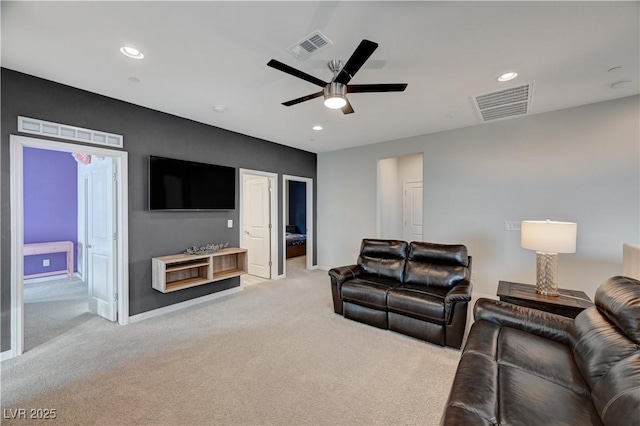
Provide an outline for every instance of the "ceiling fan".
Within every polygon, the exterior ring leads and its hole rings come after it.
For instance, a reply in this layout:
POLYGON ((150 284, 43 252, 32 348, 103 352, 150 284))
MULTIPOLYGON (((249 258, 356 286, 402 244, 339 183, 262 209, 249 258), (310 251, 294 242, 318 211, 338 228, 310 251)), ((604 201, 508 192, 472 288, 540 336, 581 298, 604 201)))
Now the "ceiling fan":
POLYGON ((346 97, 346 93, 385 92, 403 92, 408 84, 348 84, 353 77, 377 48, 379 44, 365 39, 359 45, 345 64, 338 60, 333 60, 328 63, 328 67, 335 75, 329 83, 287 65, 274 59, 270 60, 267 65, 271 67, 309 82, 322 87, 321 91, 282 103, 282 105, 290 106, 319 97, 324 95, 324 103, 328 108, 341 109, 344 114, 352 114, 354 110, 346 97))

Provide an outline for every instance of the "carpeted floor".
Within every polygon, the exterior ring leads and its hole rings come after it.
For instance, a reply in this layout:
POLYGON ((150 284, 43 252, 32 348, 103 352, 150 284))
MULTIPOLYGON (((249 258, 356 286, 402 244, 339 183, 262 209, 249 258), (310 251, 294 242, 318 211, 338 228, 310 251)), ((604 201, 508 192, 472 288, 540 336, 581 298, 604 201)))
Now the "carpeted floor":
POLYGON ((38 282, 25 282, 24 287, 24 349, 28 351, 44 343, 63 335, 79 325, 90 320, 93 316, 88 310, 88 296, 87 283, 78 279, 70 280, 66 277, 58 280, 38 282))
POLYGON ((39 423, 29 417, 30 409, 55 410, 57 424, 154 425, 385 425, 399 424, 432 425, 438 424, 460 355, 459 351, 441 347, 348 320, 333 313, 327 271, 290 268, 287 279, 262 282, 245 287, 244 291, 193 307, 125 326, 118 326, 95 316, 19 357, 2 362, 2 391, 3 425, 39 423), (26 409, 27 420, 5 418, 18 409, 26 409))

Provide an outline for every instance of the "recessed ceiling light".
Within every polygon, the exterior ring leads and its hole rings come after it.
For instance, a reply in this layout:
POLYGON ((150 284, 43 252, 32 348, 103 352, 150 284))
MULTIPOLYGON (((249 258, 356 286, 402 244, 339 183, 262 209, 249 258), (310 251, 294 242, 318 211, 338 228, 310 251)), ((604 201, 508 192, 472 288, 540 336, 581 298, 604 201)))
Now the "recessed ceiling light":
POLYGON ((216 105, 212 108, 217 112, 222 113, 226 111, 227 111, 227 107, 223 105, 216 105))
POLYGON ((323 130, 323 127, 320 125, 314 125, 312 128, 313 130, 318 131, 323 130))
POLYGON ((140 59, 144 58, 144 54, 142 52, 135 48, 128 46, 124 46, 120 48, 120 52, 124 55, 130 58, 136 59, 140 59))
POLYGON ((611 88, 613 89, 617 89, 623 87, 629 86, 632 82, 631 80, 620 80, 622 81, 618 81, 611 84, 611 88))
POLYGON ((140 79, 136 77, 132 76, 128 78, 129 81, 133 83, 139 83, 140 81, 140 79))
POLYGON ((497 77, 497 80, 500 82, 504 82, 509 81, 517 77, 518 74, 515 72, 507 72, 497 77))
POLYGON ((622 68, 622 66, 616 66, 614 67, 613 67, 609 69, 608 68, 608 72, 617 72, 621 70, 622 68))

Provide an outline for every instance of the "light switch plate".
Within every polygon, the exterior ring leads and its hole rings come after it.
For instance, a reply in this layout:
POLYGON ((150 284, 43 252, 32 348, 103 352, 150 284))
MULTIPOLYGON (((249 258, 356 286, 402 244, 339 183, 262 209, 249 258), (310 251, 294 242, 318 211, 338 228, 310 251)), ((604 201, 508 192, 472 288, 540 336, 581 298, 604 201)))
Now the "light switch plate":
POLYGON ((232 219, 228 219, 227 223, 227 227, 229 228, 233 228, 233 221, 232 219))
POLYGON ((505 221, 504 224, 504 230, 507 231, 520 231, 521 229, 521 222, 519 221, 505 221))

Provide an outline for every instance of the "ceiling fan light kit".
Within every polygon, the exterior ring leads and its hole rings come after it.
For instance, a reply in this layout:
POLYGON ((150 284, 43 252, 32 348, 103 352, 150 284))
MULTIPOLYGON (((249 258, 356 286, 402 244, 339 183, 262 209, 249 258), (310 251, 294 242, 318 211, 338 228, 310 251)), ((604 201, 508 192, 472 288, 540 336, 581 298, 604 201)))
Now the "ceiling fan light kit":
POLYGON ((324 89, 324 105, 331 109, 338 109, 342 108, 347 104, 346 97, 347 90, 347 86, 343 84, 335 82, 330 82, 324 89))
POLYGON ((408 84, 375 84, 347 85, 353 77, 378 47, 377 43, 364 39, 358 46, 344 66, 340 60, 331 60, 328 64, 329 69, 334 73, 334 77, 329 83, 287 65, 274 59, 270 60, 267 65, 278 70, 299 78, 323 88, 321 91, 282 103, 285 107, 291 106, 323 95, 326 108, 341 109, 344 114, 350 114, 354 111, 346 96, 347 93, 386 92, 403 92, 408 84))

